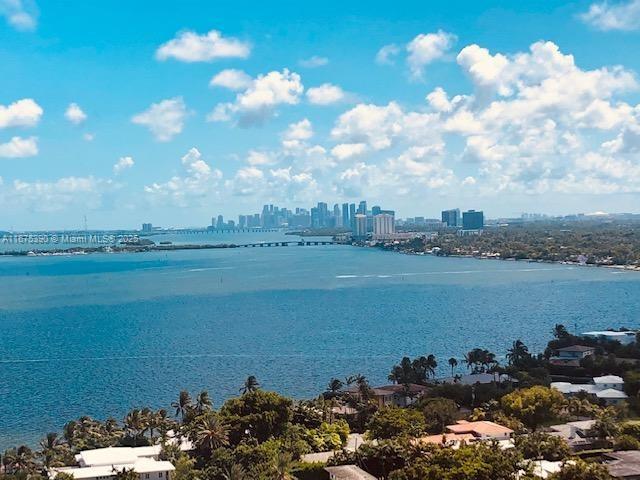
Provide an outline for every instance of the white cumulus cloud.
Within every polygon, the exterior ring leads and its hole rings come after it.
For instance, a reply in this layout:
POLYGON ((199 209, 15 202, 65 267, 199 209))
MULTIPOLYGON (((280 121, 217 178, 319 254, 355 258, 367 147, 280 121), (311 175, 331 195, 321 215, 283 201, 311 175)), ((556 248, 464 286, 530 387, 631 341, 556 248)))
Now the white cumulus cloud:
POLYGON ((300 76, 296 73, 285 69, 281 72, 273 71, 255 78, 247 89, 237 94, 234 102, 222 103, 217 105, 207 117, 209 121, 229 121, 233 119, 237 119, 238 124, 243 127, 260 124, 275 114, 278 105, 297 105, 304 90, 300 76))
POLYGON ((22 99, 8 105, 9 106, 0 105, 0 128, 15 127, 32 127, 38 124, 43 114, 43 110, 33 99, 28 98, 22 99))
POLYGON ((224 58, 246 58, 250 55, 251 47, 249 43, 233 37, 224 37, 218 30, 212 30, 207 33, 201 35, 195 32, 189 31, 185 31, 180 33, 173 39, 161 45, 156 52, 156 58, 163 61, 172 58, 180 61, 192 63, 195 62, 208 62, 224 58))
POLYGON ((132 117, 132 122, 135 124, 146 126, 158 141, 164 142, 169 141, 176 135, 182 132, 188 112, 182 97, 177 97, 170 99, 165 99, 158 103, 154 103, 146 110, 132 117))
POLYGON ((9 158, 21 158, 34 156, 38 154, 37 138, 33 137, 23 138, 18 136, 14 136, 7 143, 0 143, 0 157, 9 158))
POLYGON ((443 57, 452 47, 456 40, 456 36, 441 30, 435 33, 419 34, 406 46, 408 53, 407 63, 413 78, 422 78, 425 66, 443 57))
POLYGON ((70 103, 65 112, 65 118, 72 123, 77 125, 83 122, 87 119, 87 116, 83 110, 75 103, 70 103))
POLYGON ((338 86, 329 83, 325 83, 317 87, 312 87, 307 90, 306 94, 310 103, 317 105, 328 105, 340 102, 345 99, 345 92, 338 86))
POLYGON ((213 76, 209 84, 212 87, 221 87, 236 91, 239 90, 245 90, 252 84, 253 80, 248 74, 241 70, 235 69, 226 69, 213 76))
POLYGON ((133 167, 135 162, 131 156, 123 156, 125 157, 120 157, 118 161, 114 164, 113 168, 113 172, 117 175, 130 168, 133 167))

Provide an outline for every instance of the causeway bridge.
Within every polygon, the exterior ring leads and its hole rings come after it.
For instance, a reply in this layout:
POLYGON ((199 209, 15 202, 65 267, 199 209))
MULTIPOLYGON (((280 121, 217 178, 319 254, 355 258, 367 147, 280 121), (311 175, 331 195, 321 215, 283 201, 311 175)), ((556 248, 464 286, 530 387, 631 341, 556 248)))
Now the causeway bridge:
POLYGON ((308 246, 327 245, 331 245, 338 244, 338 242, 331 240, 299 240, 294 241, 267 241, 252 243, 242 244, 238 244, 234 247, 241 248, 255 248, 274 247, 299 246, 308 246))

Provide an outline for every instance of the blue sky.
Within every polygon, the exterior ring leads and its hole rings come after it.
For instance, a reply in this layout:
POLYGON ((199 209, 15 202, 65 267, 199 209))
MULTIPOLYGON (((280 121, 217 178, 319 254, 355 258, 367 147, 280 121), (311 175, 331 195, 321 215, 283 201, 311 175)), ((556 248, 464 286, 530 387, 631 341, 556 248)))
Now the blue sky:
POLYGON ((640 184, 640 114, 637 73, 640 69, 640 0, 617 2, 393 2, 321 2, 109 2, 0 0, 0 229, 78 228, 86 215, 90 227, 137 227, 143 220, 166 226, 206 225, 212 215, 258 212, 264 202, 292 207, 366 199, 397 211, 400 216, 437 216, 442 208, 483 208, 489 217, 518 215, 522 212, 638 211, 640 184))

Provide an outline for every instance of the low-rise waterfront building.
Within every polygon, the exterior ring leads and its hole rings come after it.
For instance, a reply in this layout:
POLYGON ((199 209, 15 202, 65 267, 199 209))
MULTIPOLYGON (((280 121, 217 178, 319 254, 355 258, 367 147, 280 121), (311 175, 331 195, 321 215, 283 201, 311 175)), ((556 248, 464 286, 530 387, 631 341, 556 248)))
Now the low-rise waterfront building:
POLYGON ((592 445, 593 439, 590 434, 590 430, 594 427, 596 420, 584 420, 582 421, 568 422, 564 424, 551 425, 548 429, 550 435, 560 437, 564 439, 572 450, 577 451, 587 449, 592 445))
POLYGON ((594 377, 591 383, 583 384, 574 384, 567 382, 552 382, 551 387, 559 391, 568 397, 583 393, 590 395, 602 401, 607 405, 617 405, 625 401, 629 397, 623 392, 624 381, 621 377, 612 375, 605 375, 607 376, 594 377))
POLYGON ((557 349, 556 355, 549 358, 550 364, 560 366, 569 366, 576 367, 580 366, 580 361, 590 355, 594 354, 596 350, 595 347, 580 345, 575 345, 557 349))
POLYGON ((436 444, 458 448, 462 442, 468 443, 480 441, 498 441, 501 448, 513 448, 512 438, 514 431, 511 429, 490 421, 478 421, 472 422, 461 420, 455 424, 446 426, 446 433, 442 434, 426 436, 416 439, 416 443, 427 443, 436 444))
POLYGON ((77 480, 109 480, 115 478, 117 472, 133 470, 138 474, 141 480, 170 480, 170 474, 176 469, 171 462, 159 460, 161 445, 140 447, 112 447, 82 451, 74 457, 78 465, 50 469, 49 476, 53 480, 58 473, 65 473, 71 475, 77 480))

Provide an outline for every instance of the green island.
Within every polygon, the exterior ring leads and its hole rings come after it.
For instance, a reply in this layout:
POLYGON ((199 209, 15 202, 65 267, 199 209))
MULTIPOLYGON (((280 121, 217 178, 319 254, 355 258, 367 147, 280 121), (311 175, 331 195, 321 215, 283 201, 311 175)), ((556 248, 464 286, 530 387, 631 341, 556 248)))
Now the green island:
POLYGON ((632 269, 640 269, 640 224, 636 221, 612 221, 593 220, 595 221, 569 222, 557 221, 488 226, 478 235, 461 235, 454 231, 442 231, 434 235, 427 235, 400 242, 377 242, 381 247, 400 251, 406 253, 432 253, 438 255, 535 261, 580 263, 603 266, 623 266, 632 269))
MULTIPOLYGON (((329 381, 326 390, 315 399, 299 401, 262 389, 257 378, 249 376, 235 398, 228 399, 218 409, 206 390, 194 396, 183 390, 167 409, 135 408, 120 421, 113 418, 98 420, 86 416, 66 423, 61 433, 48 433, 34 449, 25 445, 9 449, 2 454, 1 480, 81 479, 84 465, 74 467, 80 458, 109 447, 157 447, 157 459, 147 461, 171 466, 170 480, 258 480, 372 478, 395 480, 500 480, 513 479, 590 480, 629 478, 628 471, 637 471, 640 452, 640 369, 640 333, 624 329, 573 335, 562 325, 556 325, 544 353, 532 354, 522 340, 515 340, 500 363, 496 354, 480 347, 471 350, 462 358, 439 359, 428 354, 414 358, 404 357, 390 369, 388 385, 372 386, 362 374, 329 381), (435 378, 439 363, 441 371, 450 372, 450 376, 435 378)), ((135 480, 143 477, 134 468, 114 467, 108 478, 135 480)))

